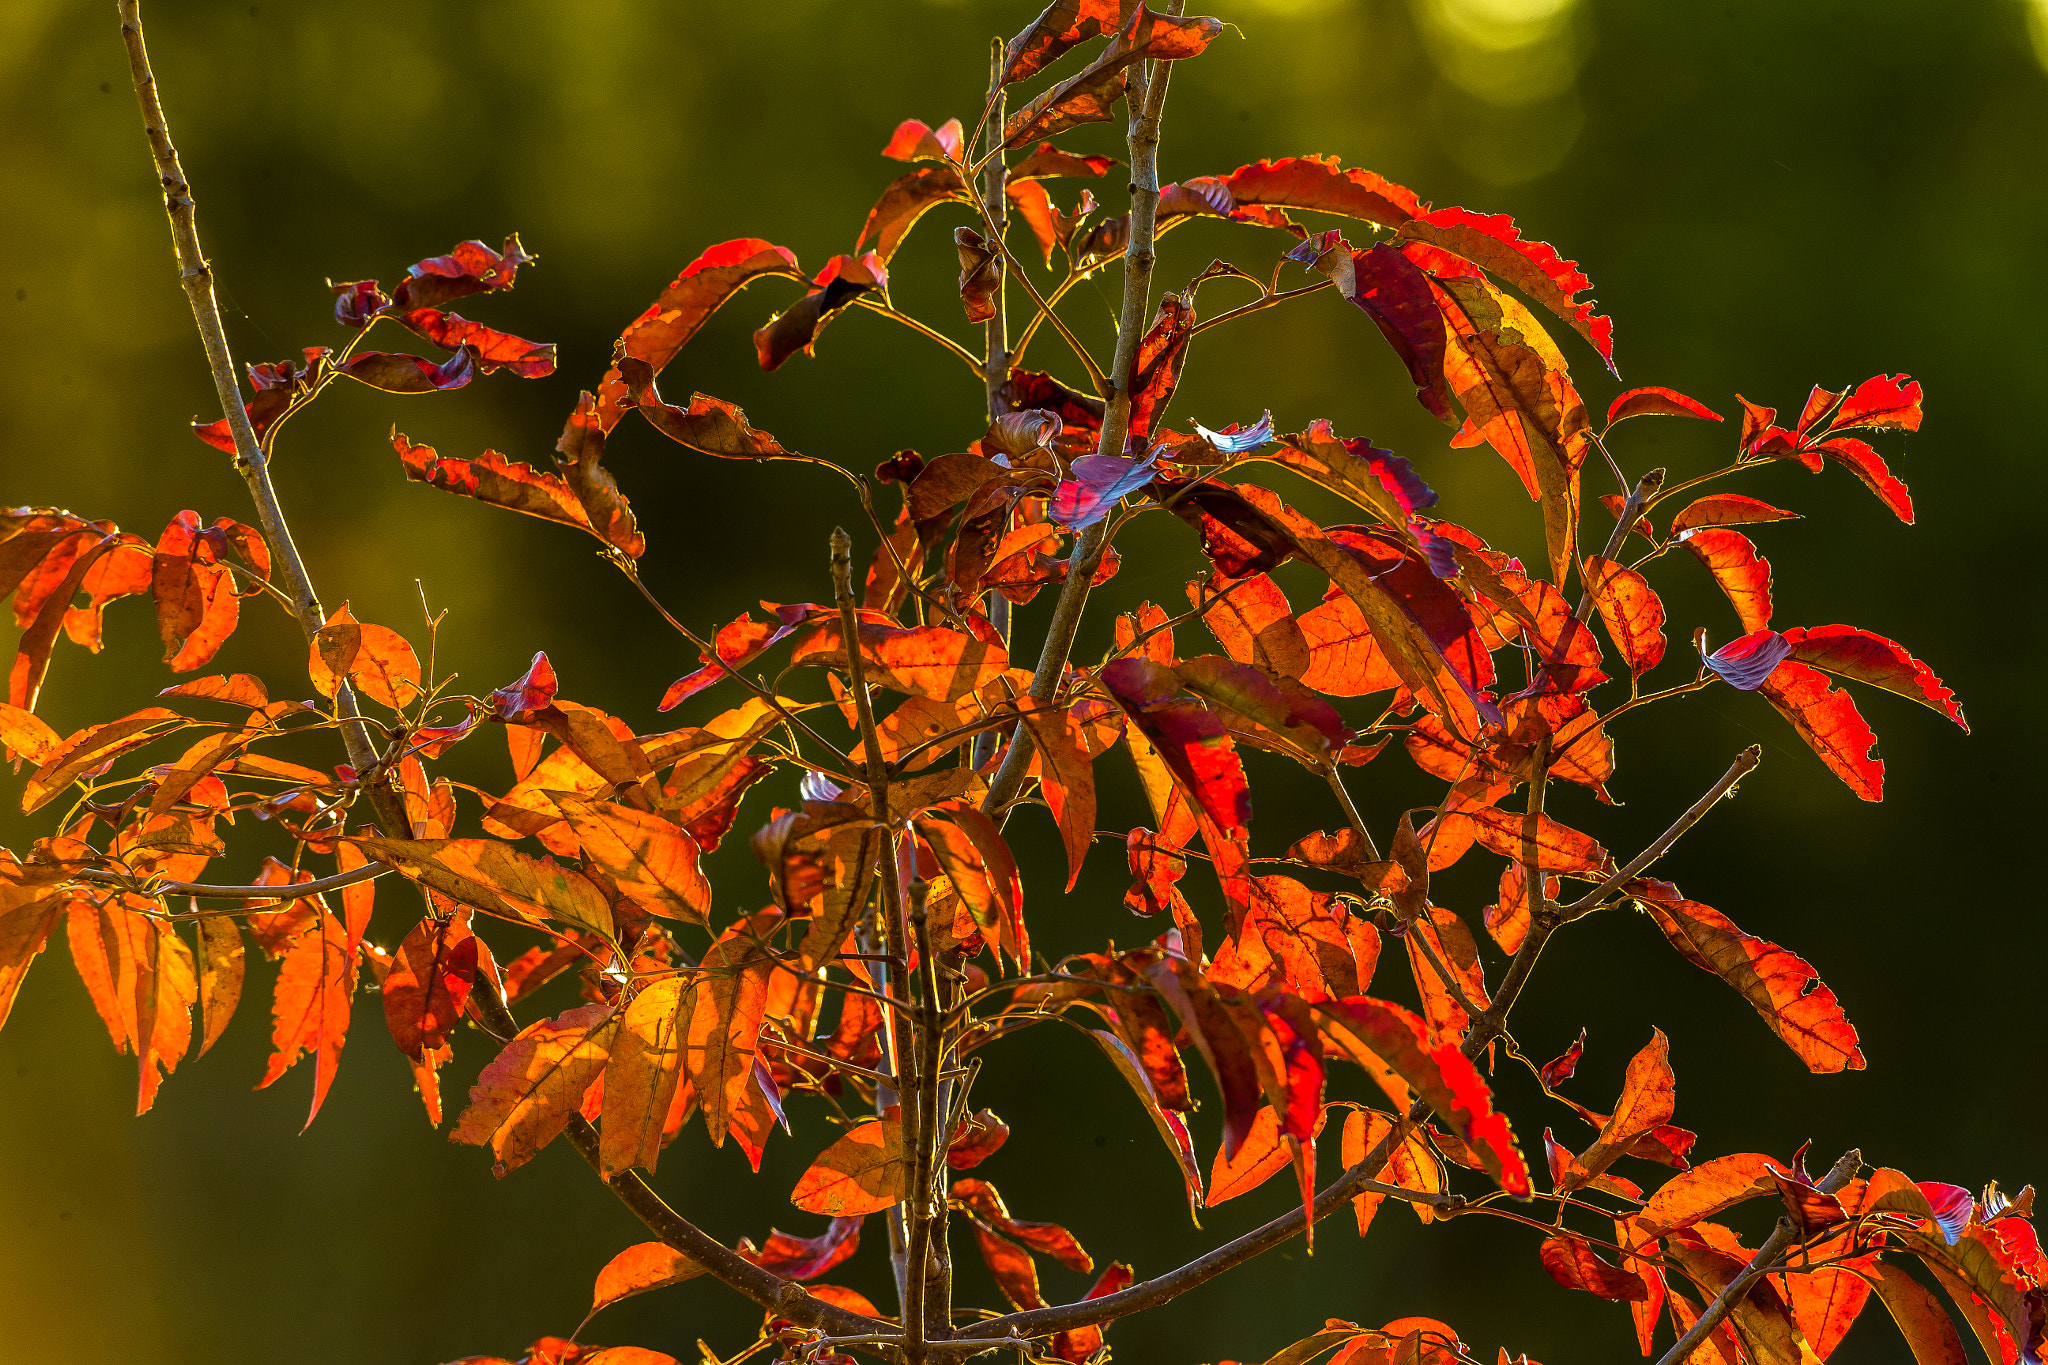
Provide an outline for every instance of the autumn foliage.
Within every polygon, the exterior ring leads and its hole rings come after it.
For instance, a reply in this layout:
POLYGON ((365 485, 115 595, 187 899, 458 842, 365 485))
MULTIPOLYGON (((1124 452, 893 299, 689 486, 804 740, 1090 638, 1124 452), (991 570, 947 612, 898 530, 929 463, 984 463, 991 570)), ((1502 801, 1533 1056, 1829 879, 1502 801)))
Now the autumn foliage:
MULTIPOLYGON (((546 652, 497 691, 460 692, 431 667, 433 634, 324 609, 282 543, 263 463, 289 421, 341 379, 412 395, 553 372, 554 349, 449 310, 504 316, 527 250, 468 241, 380 280, 334 284, 335 332, 294 358, 247 368, 246 419, 195 423, 198 440, 235 455, 258 496, 257 523, 173 508, 153 539, 55 507, 6 511, 0 565, 20 629, 0 731, 45 838, 0 858, 0 1019, 40 953, 62 940, 115 1045, 139 1059, 138 1113, 230 1025, 256 952, 276 965, 265 1085, 311 1071, 310 1124, 344 1063, 354 995, 374 990, 430 1120, 506 1176, 564 1136, 652 1233, 597 1272, 590 1310, 709 1274, 767 1309, 757 1348, 789 1360, 956 1359, 1001 1346, 1079 1364, 1104 1357, 1106 1329, 1293 1237, 1366 1235, 1391 1200, 1429 1221, 1495 1215, 1558 1285, 1609 1301, 1645 1356, 1705 1323, 1683 1358, 1732 1365, 1825 1360, 1875 1299, 1925 1361, 2038 1361, 2048 1320, 2031 1194, 1973 1193, 1847 1157, 1718 1153, 1677 1123, 1669 1043, 1652 1027, 1615 1097, 1572 1085, 1587 1040, 1547 1063, 1523 1057, 1507 1022, 1547 939, 1637 911, 1731 992, 1726 1028, 1751 1011, 1815 1074, 1864 1068, 1857 1030, 1812 963, 1650 874, 1654 860, 1756 766, 1753 748, 1707 793, 1632 792, 1674 823, 1643 850, 1603 844, 1618 716, 1709 688, 1778 714, 1858 798, 1880 800, 1885 777, 1857 691, 1894 691, 1963 726, 1954 695, 1906 648, 1864 628, 1777 621, 1767 547, 1799 516, 1733 489, 1771 460, 1852 475, 1907 523, 1913 501, 1875 444, 1920 428, 1922 387, 1904 374, 1815 389, 1792 411, 1641 386, 1589 407, 1567 357, 1611 388, 1616 338, 1580 267, 1503 216, 1442 207, 1337 157, 1287 156, 1160 186, 1151 156, 1172 63, 1199 57, 1221 22, 1104 0, 1057 0, 1005 46, 987 105, 971 123, 904 121, 881 149, 901 164, 844 253, 813 272, 763 238, 710 245, 628 322, 543 466, 391 436, 398 477, 585 533, 702 662, 629 717, 564 697, 546 652), (1296 1209, 1220 1248, 1192 1229, 1180 1269, 1099 1260, 1041 1208, 1011 1210, 997 1186, 1011 1121, 973 1103, 973 1077, 1026 1028, 1072 1026, 1101 1053, 1093 1085, 1142 1108, 1192 1214, 1280 1179, 1296 1209), (1543 554, 1526 563, 1444 516, 1426 467, 1304 413, 1200 426, 1179 377, 1210 327, 1277 305, 1358 309, 1458 447, 1490 447, 1527 495, 1543 554), (781 293, 753 340, 765 370, 810 352, 852 310, 909 324, 966 363, 990 410, 953 450, 857 470, 788 449, 731 403, 658 385, 709 317, 754 284, 781 293), (609 435, 638 420, 699 455, 819 470, 856 532, 816 546, 817 596, 707 623, 647 592, 636 565, 678 527, 644 526, 604 461, 609 435), (671 1142, 817 1153, 793 1190, 762 1190, 764 1228, 785 1195, 813 1232, 719 1245, 652 1185, 671 1142), (35 711, 59 640, 97 652, 107 606, 146 598, 174 680, 129 713, 60 736, 35 711), (1127 604, 1099 658, 1072 654, 1075 623, 1119 572, 1118 531, 1156 515, 1177 519, 1185 599, 1127 604), (953 223, 963 317, 915 320, 890 303, 890 260, 926 218, 953 223), (1089 857, 1127 866, 1130 890, 1088 943, 1033 941, 1031 905, 1074 888, 1089 857), (307 628, 304 675, 207 672, 243 613, 280 604, 307 628), (1246 754, 1275 754, 1327 793, 1327 829, 1258 826, 1246 754), (1139 324, 1108 358, 1082 349, 1057 314, 1077 282, 1118 272, 1139 324), (1684 482, 1629 468, 1630 422, 1687 422, 1726 462, 1684 482), (1151 285, 1158 238, 1194 217, 1244 224, 1242 255, 1151 285), (864 1236, 889 1242, 896 1281, 887 1303, 830 1280, 864 1236), (1708 622, 1669 621, 1655 582, 1705 574, 1730 608, 1708 622), (1492 904, 1441 904, 1431 879, 1467 858, 1499 872, 1492 904), (727 840, 749 843, 766 883, 712 888, 700 860, 727 840), (1060 147, 1067 129, 1124 117, 1131 164, 1060 147), (1409 763, 1440 784, 1432 805, 1393 809, 1375 775, 1409 763), (979 1256, 1008 1305, 955 1303, 952 1257, 979 1256), (1057 830, 1064 862, 1020 864, 1005 831, 1038 820, 1057 830), (1748 1247, 1718 1217, 1750 1200, 1783 1210, 1769 1243, 1748 1247), (436 771, 458 745, 493 751, 498 784, 477 789, 436 771), (1097 796, 1099 764, 1131 764, 1146 801, 1119 809, 1097 796), (1085 1299, 1049 1303, 1038 1274, 1045 1260, 1096 1277, 1085 1299), (1350 523, 1323 526, 1285 500, 1304 483, 1351 505, 1350 523), (519 1022, 528 996, 573 972, 582 1003, 519 1022), (337 732, 335 767, 276 756, 306 731, 337 732), (252 865, 230 839, 281 830, 292 852, 252 865), (465 1097, 440 1084, 458 1049, 480 1070, 465 1097)), ((1272 1364, 1478 1361, 1451 1326, 1370 1301, 1371 1290, 1272 1364)), ((654 1365, 667 1355, 577 1343, 589 1319, 528 1348, 527 1362, 654 1365)))

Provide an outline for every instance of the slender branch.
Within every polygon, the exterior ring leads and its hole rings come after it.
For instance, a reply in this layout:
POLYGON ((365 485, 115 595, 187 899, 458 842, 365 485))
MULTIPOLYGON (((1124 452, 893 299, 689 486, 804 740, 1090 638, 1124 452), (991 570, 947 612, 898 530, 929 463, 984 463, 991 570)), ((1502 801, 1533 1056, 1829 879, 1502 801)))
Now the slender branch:
POLYGON ((1708 812, 1717 803, 1732 792, 1741 779, 1759 765, 1761 758, 1760 746, 1752 745, 1740 753, 1723 776, 1667 830, 1629 862, 1593 889, 1560 911, 1565 922, 1578 917, 1597 904, 1611 891, 1638 876, 1708 812))
MULTIPOLYGON (((990 93, 983 120, 993 113, 994 122, 987 125, 987 162, 983 183, 983 217, 993 224, 999 241, 1006 239, 1008 227, 1007 170, 1001 135, 1006 103, 1001 79, 1006 50, 1000 39, 992 40, 990 93)), ((1008 268, 1007 256, 991 298, 994 312, 984 325, 984 355, 982 371, 988 417, 992 424, 1010 410, 1004 394, 1010 367, 1007 309, 1008 268)), ((1012 640, 1010 601, 999 590, 989 592, 986 615, 1007 652, 1012 640)), ((991 729, 977 735, 969 750, 969 765, 979 771, 994 758, 1000 737, 991 729)))
POLYGON ((982 364, 966 347, 910 314, 904 313, 886 304, 863 295, 854 300, 855 305, 898 322, 938 343, 961 360, 977 374, 981 374, 982 364))
POLYGON ((765 702, 793 728, 801 731, 850 770, 853 765, 850 757, 825 738, 784 705, 783 699, 771 689, 748 677, 723 657, 711 642, 706 641, 682 623, 655 597, 642 581, 633 562, 621 553, 609 556, 665 621, 699 651, 702 657, 717 664, 728 676, 734 678, 765 702))
POLYGON ((1538 837, 1543 822, 1553 736, 1546 730, 1539 738, 1533 758, 1528 796, 1525 810, 1522 866, 1525 884, 1524 899, 1533 920, 1538 913, 1548 918, 1551 908, 1546 893, 1538 837))
POLYGON ((977 199, 976 204, 991 235, 989 240, 998 250, 1006 266, 1005 275, 1013 274, 1038 307, 1039 315, 1051 324, 1082 363, 1099 396, 1109 399, 1113 385, 1084 345, 1061 318, 1053 311, 1052 306, 1038 290, 1020 263, 1002 239, 1001 231, 985 205, 977 199))
POLYGON ((1350 795, 1334 758, 1325 758, 1322 769, 1322 774, 1340 803, 1352 828, 1361 840, 1367 860, 1377 862, 1380 858, 1375 842, 1367 830, 1364 821, 1350 795))
MULTIPOLYGON (((213 270, 203 254, 196 226, 196 204, 168 129, 148 57, 137 0, 120 0, 118 7, 131 76, 162 189, 182 285, 205 351, 212 379, 235 445, 235 467, 246 483, 275 562, 288 587, 295 614, 308 641, 325 625, 325 615, 304 563, 294 543, 269 474, 268 459, 242 401, 232 357, 215 298, 213 270)), ((334 699, 350 763, 359 774, 377 770, 380 756, 351 689, 343 682, 334 699)), ((369 797, 380 821, 401 838, 412 832, 400 794, 386 781, 372 786, 369 797)))
MULTIPOLYGON (((145 894, 153 896, 183 896, 213 899, 248 900, 282 900, 306 897, 340 889, 380 877, 394 870, 390 865, 372 862, 364 867, 312 881, 285 885, 221 885, 180 882, 144 882, 145 894)), ((139 879, 101 870, 86 870, 74 874, 76 879, 124 887, 134 886, 139 879)))
MULTIPOLYGON (((1778 1256, 1798 1238, 1799 1228, 1788 1215, 1779 1219, 1772 1233, 1741 1272, 1725 1286, 1687 1332, 1660 1358, 1658 1365, 1672 1365, 1690 1359, 1692 1351, 1741 1303, 1757 1279, 1771 1269, 1778 1256)), ((1833 1193, 1847 1185, 1861 1167, 1861 1152, 1853 1149, 1841 1157, 1816 1186, 1824 1192, 1833 1193)))
MULTIPOLYGON (((1011 1314, 970 1328, 961 1335, 1039 1335, 1103 1322, 1162 1304, 1293 1237, 1312 1219, 1325 1217, 1358 1193, 1377 1175, 1407 1132, 1427 1118, 1430 1106, 1419 1100, 1374 1149, 1319 1194, 1308 1209, 1297 1208, 1163 1276, 1095 1300, 1011 1314)), ((1532 926, 1503 979, 1491 1006, 1472 1020, 1461 1051, 1475 1059, 1500 1034, 1548 937, 1580 907, 1579 901, 1555 914, 1532 914, 1532 926)), ((1755 747, 1738 756, 1727 773, 1662 835, 1610 880, 1614 886, 1639 872, 1702 818, 1759 760, 1755 747)), ((1602 887, 1583 903, 1592 904, 1611 887, 1602 887)))
MULTIPOLYGON (((1132 396, 1130 390, 1138 347, 1149 318, 1160 188, 1157 165, 1161 117, 1173 64, 1156 61, 1132 70, 1126 90, 1130 111, 1127 136, 1132 178, 1123 294, 1112 373, 1113 377, 1096 454, 1121 457, 1127 440, 1132 396)), ((1108 518, 1087 527, 1077 538, 1028 693, 1039 706, 1050 702, 1063 679, 1093 578, 1108 542, 1108 518)), ((1012 804, 1028 776, 1033 744, 1028 729, 1018 727, 982 805, 983 812, 998 817, 1012 804)), ((1178 16, 1183 4, 1176 0, 1169 11, 1178 16)))
POLYGON ((1249 314, 1276 306, 1283 302, 1317 292, 1332 287, 1332 280, 1323 280, 1294 290, 1264 293, 1260 299, 1198 322, 1191 330, 1190 336, 1197 335, 1206 330, 1249 314))
MULTIPOLYGON (((888 762, 883 758, 860 646, 857 609, 852 589, 851 541, 842 528, 835 528, 831 538, 831 572, 847 664, 848 684, 863 745, 873 818, 883 827, 879 860, 883 929, 890 955, 908 961, 908 929, 897 870, 895 831, 890 827, 888 762)), ((896 1268, 908 1358, 916 1365, 925 1357, 924 1293, 926 1285, 924 1267, 913 1255, 920 1244, 921 1201, 913 1199, 908 1206, 908 1225, 902 1236, 903 1258, 896 1268)), ((923 1134, 919 1075, 914 1064, 905 1077, 905 1052, 915 1059, 922 1022, 913 1015, 912 1048, 904 1049, 894 1036, 893 1076, 910 1081, 910 1103, 900 1106, 901 1135, 906 1151, 919 1152, 923 1134)), ((892 1225, 892 1254, 899 1243, 892 1225)))

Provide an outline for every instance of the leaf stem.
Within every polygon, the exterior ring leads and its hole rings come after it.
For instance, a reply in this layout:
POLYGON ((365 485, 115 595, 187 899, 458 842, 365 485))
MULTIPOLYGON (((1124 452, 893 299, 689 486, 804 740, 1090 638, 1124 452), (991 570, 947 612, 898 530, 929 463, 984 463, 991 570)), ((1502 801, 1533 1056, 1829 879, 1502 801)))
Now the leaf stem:
POLYGON ((1323 280, 1294 290, 1266 293, 1259 299, 1199 322, 1191 329, 1190 336, 1197 335, 1210 328, 1252 313, 1276 306, 1283 302, 1317 292, 1332 287, 1332 280, 1323 280))
POLYGON ((982 363, 966 347, 910 314, 902 312, 885 303, 874 300, 862 295, 854 300, 855 305, 882 316, 890 318, 933 340, 960 359, 978 375, 982 372, 982 363))
MULTIPOLYGON (((183 896, 209 899, 254 900, 285 900, 321 894, 371 880, 396 870, 387 864, 373 862, 363 867, 312 881, 285 885, 221 885, 181 882, 143 883, 143 893, 152 897, 183 896)), ((136 886, 138 879, 100 870, 86 870, 73 874, 73 879, 124 887, 136 886)))

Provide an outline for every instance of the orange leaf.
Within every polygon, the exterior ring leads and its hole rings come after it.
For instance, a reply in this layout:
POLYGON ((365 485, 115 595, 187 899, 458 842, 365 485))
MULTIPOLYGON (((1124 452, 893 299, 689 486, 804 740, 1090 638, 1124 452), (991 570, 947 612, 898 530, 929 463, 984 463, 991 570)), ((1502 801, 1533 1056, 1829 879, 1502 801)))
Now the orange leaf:
MULTIPOLYGON (((1000 646, 938 625, 903 629, 864 620, 858 627, 861 653, 868 682, 902 692, 948 703, 970 695, 1008 671, 1008 653, 1000 646)), ((791 665, 822 665, 844 669, 848 661, 839 623, 832 621, 799 638, 792 648, 791 665)))
POLYGON ((81 775, 172 731, 193 724, 168 709, 153 707, 138 711, 120 719, 80 730, 63 740, 43 762, 24 787, 22 803, 23 813, 33 813, 81 775))
POLYGON ((1560 1187, 1561 1191, 1576 1189, 1602 1174, 1641 1137, 1667 1124, 1674 1112, 1675 1078, 1668 1062, 1669 1041, 1660 1030, 1653 1030, 1653 1039, 1628 1064, 1623 1091, 1613 1114, 1606 1121, 1592 1146, 1572 1162, 1560 1187))
POLYGON ((1640 573, 1596 555, 1585 560, 1584 576, 1611 639, 1636 677, 1658 666, 1667 648, 1663 630, 1665 616, 1662 603, 1640 573))
POLYGON ((495 1173, 501 1176, 527 1161, 564 1130, 570 1118, 578 1113, 586 1092, 601 1076, 620 1017, 605 1004, 587 1004, 533 1024, 521 1032, 485 1067, 469 1093, 469 1103, 450 1135, 452 1141, 490 1147, 497 1161, 495 1173))
POLYGON ((191 1008, 197 997, 197 983, 191 953, 169 924, 132 908, 124 895, 97 907, 82 899, 71 903, 67 930, 74 961, 116 1046, 139 1057, 138 1115, 152 1107, 160 1082, 185 1057, 191 1043, 191 1008))
POLYGON ((1638 879, 1625 887, 1652 916, 1678 951, 1697 966, 1719 975, 1741 994, 1814 1073, 1864 1069, 1865 1063, 1856 1031, 1847 1019, 1834 993, 1820 982, 1811 964, 1778 945, 1746 934, 1712 907, 1683 899, 1671 884, 1638 879))
POLYGON ((688 1280, 706 1273, 705 1267, 659 1240, 634 1245, 619 1253, 599 1272, 594 1285, 591 1313, 638 1294, 688 1280))
POLYGON ((654 1171, 678 1094, 694 1095, 684 1074, 683 1044, 696 1003, 694 984, 682 976, 669 976, 646 983, 627 1005, 605 1072, 600 1160, 607 1177, 636 1165, 654 1171))
POLYGON ((590 880, 577 873, 517 851, 509 843, 488 839, 403 840, 359 837, 353 841, 381 860, 390 862, 408 877, 460 903, 515 922, 532 922, 549 917, 613 940, 617 935, 610 907, 590 880))
POLYGON ((373 700, 395 710, 407 706, 422 693, 420 663, 410 644, 388 627, 356 623, 345 601, 314 636, 309 653, 309 674, 316 689, 325 697, 333 698, 344 680, 373 700))
POLYGON ((272 1037, 273 1051, 258 1090, 276 1082, 293 1063, 310 1051, 315 1057, 314 1092, 306 1126, 317 1116, 335 1076, 350 1020, 350 1001, 356 985, 356 962, 343 925, 315 898, 307 898, 315 913, 285 949, 275 988, 272 1037))
POLYGON ((620 891, 649 911, 702 924, 710 904, 711 889, 698 864, 699 850, 693 838, 660 816, 616 803, 552 791, 546 794, 567 818, 587 859, 616 883, 620 891))
POLYGON ((198 951, 197 955, 198 993, 204 1027, 201 1056, 218 1040, 238 1005, 245 977, 246 955, 241 931, 232 918, 225 915, 209 915, 196 921, 198 951))
POLYGON ((1778 709, 1821 760, 1863 801, 1882 800, 1884 765, 1874 754, 1876 738, 1847 693, 1831 685, 1818 669, 1788 658, 1779 664, 1756 690, 1778 709))
POLYGON ((1772 613, 1771 572, 1768 562, 1756 553, 1753 543, 1743 534, 1716 525, 1680 532, 1678 539, 1705 565, 1735 609, 1745 634, 1768 628, 1772 613))
POLYGON ((703 1111, 706 1128, 715 1146, 720 1146, 734 1126, 731 1119, 747 1102, 765 1009, 767 979, 774 962, 740 932, 760 932, 761 925, 742 919, 715 941, 703 959, 685 1043, 689 1077, 703 1111))
POLYGON ((885 1210, 903 1198, 906 1176, 900 1121, 893 1118, 866 1121, 854 1127, 824 1151, 799 1180, 791 1196, 793 1204, 806 1211, 837 1217, 848 1217, 885 1210))

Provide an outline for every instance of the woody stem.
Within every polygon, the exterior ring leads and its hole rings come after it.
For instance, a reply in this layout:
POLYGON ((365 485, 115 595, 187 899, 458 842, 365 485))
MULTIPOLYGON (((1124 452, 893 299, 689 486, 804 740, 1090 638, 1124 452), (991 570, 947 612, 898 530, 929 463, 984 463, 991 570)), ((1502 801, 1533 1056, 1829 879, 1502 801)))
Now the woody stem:
MULTIPOLYGON (((1160 190, 1157 162, 1162 114, 1172 63, 1153 61, 1131 69, 1126 94, 1130 116, 1126 134, 1131 167, 1129 222, 1117 343, 1109 379, 1110 387, 1096 454, 1121 457, 1128 437, 1131 402, 1131 379, 1138 347, 1149 318, 1160 190)), ((1063 679, 1094 574, 1108 544, 1108 518, 1089 525, 1077 538, 1067 564, 1067 574, 1033 674, 1029 695, 1037 706, 1049 703, 1063 679)), ((1034 746, 1028 730, 1018 727, 982 806, 984 813, 1000 819, 1026 782, 1034 746)), ((1176 0, 1169 11, 1178 16, 1183 4, 1176 0)))
MULTIPOLYGON (((261 527, 288 591, 294 612, 309 642, 325 623, 325 615, 305 565, 295 545, 270 475, 267 457, 241 399, 233 359, 216 303, 213 272, 202 250, 196 226, 196 205, 167 125, 146 48, 138 0, 118 0, 121 31, 144 126, 162 189, 182 285, 205 351, 211 376, 235 445, 235 467, 247 486, 261 527)), ((378 772, 381 760, 369 725, 346 682, 338 685, 334 700, 350 765, 359 774, 378 772)), ((388 775, 371 786, 369 796, 379 821, 397 837, 408 837, 412 831, 392 775, 388 775)))

